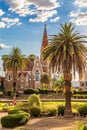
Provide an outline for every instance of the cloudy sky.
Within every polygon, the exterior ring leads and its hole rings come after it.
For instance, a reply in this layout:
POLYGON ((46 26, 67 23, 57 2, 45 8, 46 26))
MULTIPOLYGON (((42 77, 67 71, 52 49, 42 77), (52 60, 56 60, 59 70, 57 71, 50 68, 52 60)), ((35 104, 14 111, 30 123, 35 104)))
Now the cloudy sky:
MULTIPOLYGON (((0 0, 0 49, 1 47, 0 54, 0 59, 2 54, 8 54, 12 47, 17 47, 21 48, 22 52, 26 55, 28 55, 32 53, 38 55, 39 55, 42 40, 43 34, 44 24, 46 21, 48 36, 52 34, 57 34, 59 30, 60 24, 66 22, 71 22, 76 25, 76 30, 77 30, 82 34, 87 34, 87 0, 0 0)), ((1 67, 1 62, 0 65, 1 67)))

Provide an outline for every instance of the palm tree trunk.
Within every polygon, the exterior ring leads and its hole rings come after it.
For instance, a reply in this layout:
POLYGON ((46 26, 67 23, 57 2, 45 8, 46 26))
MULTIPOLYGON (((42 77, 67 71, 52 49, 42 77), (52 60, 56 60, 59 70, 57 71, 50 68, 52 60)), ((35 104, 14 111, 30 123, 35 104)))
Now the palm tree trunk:
POLYGON ((72 74, 70 73, 64 73, 64 76, 66 89, 65 97, 66 101, 64 115, 66 117, 72 117, 74 115, 72 115, 71 102, 71 84, 72 74))
POLYGON ((15 69, 13 69, 13 101, 17 100, 16 99, 16 92, 17 80, 17 68, 15 69))

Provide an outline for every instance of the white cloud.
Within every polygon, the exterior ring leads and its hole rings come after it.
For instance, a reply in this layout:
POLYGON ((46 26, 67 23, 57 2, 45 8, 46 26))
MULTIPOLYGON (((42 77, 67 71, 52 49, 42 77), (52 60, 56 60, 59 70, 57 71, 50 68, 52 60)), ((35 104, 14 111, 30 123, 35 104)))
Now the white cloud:
POLYGON ((50 19, 50 22, 58 22, 60 18, 61 17, 57 17, 53 19, 50 19))
POLYGON ((0 28, 4 28, 7 27, 8 28, 16 24, 17 25, 18 25, 22 24, 18 18, 10 19, 12 18, 2 18, 0 24, 0 28))
MULTIPOLYGON (((60 2, 59 4, 58 0, 7 0, 7 2, 10 6, 9 10, 18 14, 20 15, 18 16, 22 16, 24 17, 28 15, 34 15, 37 17, 34 19, 30 19, 29 21, 33 22, 37 21, 35 22, 40 22, 41 19, 42 22, 48 20, 48 18, 53 16, 52 13, 53 12, 55 12, 56 8, 60 6, 60 2), (45 14, 47 14, 48 17, 47 18, 45 14), (43 16, 44 16, 44 18, 40 18, 43 16), (49 14, 47 13, 48 11, 49 13, 49 14)), ((55 13, 54 14, 55 16, 55 13)))
POLYGON ((50 11, 41 11, 37 13, 37 17, 32 19, 29 19, 30 22, 44 22, 48 20, 48 18, 52 17, 53 15, 57 14, 57 11, 56 10, 52 10, 50 11))
POLYGON ((0 49, 8 48, 12 48, 11 47, 2 43, 0 43, 0 49))
POLYGON ((1 9, 0 10, 0 16, 2 16, 5 12, 1 9))
POLYGON ((7 25, 3 22, 0 22, 0 28, 5 28, 6 26, 7 25))
POLYGON ((80 7, 87 7, 87 0, 75 0, 74 4, 80 7))
POLYGON ((78 25, 87 25, 87 12, 83 12, 79 10, 75 11, 70 12, 71 21, 70 19, 70 21, 75 24, 78 25))
POLYGON ((56 0, 28 0, 31 4, 35 5, 38 10, 51 10, 56 8, 60 6, 60 3, 56 0))

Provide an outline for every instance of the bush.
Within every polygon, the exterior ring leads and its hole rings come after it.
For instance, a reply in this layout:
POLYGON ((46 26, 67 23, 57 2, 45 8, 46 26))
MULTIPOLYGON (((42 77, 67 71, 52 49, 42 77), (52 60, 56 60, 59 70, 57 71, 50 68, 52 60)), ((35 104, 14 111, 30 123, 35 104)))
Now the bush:
MULTIPOLYGON (((7 96, 12 97, 13 95, 13 90, 8 90, 7 92, 7 96)), ((19 95, 18 91, 17 93, 16 91, 16 97, 20 96, 19 95)))
POLYGON ((1 90, 0 92, 0 97, 4 96, 3 95, 3 92, 1 90))
POLYGON ((40 107, 41 105, 40 97, 38 95, 34 94, 30 96, 28 100, 30 108, 31 107, 36 106, 40 107))
POLYGON ((7 92, 7 96, 12 96, 13 94, 13 90, 8 90, 7 92))
POLYGON ((59 106, 58 107, 58 115, 59 115, 63 116, 64 114, 65 106, 61 105, 59 106))
POLYGON ((3 127, 11 128, 25 124, 29 119, 30 118, 30 114, 25 112, 26 111, 15 109, 13 110, 11 110, 7 113, 10 115, 2 117, 1 119, 1 123, 3 127))
POLYGON ((87 130, 87 125, 86 125, 81 122, 80 121, 77 129, 78 130, 87 130))
POLYGON ((31 107, 30 110, 30 114, 34 117, 38 117, 40 115, 41 111, 40 107, 34 106, 35 107, 31 107))
POLYGON ((56 92, 54 90, 42 89, 38 89, 38 94, 51 94, 56 92))
POLYGON ((27 102, 19 102, 16 104, 16 108, 19 109, 23 110, 27 112, 29 112, 29 103, 27 102))
POLYGON ((78 111, 80 115, 81 116, 86 116, 87 114, 87 105, 85 105, 81 106, 79 109, 78 107, 78 111))
POLYGON ((30 118, 30 114, 22 110, 16 109, 12 110, 11 110, 7 113, 10 114, 22 114, 26 116, 27 120, 30 118))
POLYGON ((56 116, 56 109, 49 109, 48 111, 48 115, 51 116, 56 116))
POLYGON ((35 90, 33 89, 26 89, 25 91, 24 89, 24 94, 34 94, 35 92, 35 90))
POLYGON ((26 123, 27 119, 25 115, 21 114, 10 114, 10 115, 2 117, 1 120, 1 124, 3 127, 10 128, 16 127, 22 125, 26 123))

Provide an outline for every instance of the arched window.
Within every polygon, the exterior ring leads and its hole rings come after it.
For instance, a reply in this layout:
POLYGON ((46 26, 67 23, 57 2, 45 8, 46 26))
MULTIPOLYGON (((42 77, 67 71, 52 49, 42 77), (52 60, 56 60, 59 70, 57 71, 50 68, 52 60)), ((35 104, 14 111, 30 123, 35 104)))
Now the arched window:
POLYGON ((40 80, 39 75, 39 70, 36 70, 35 75, 35 81, 39 81, 40 80))

